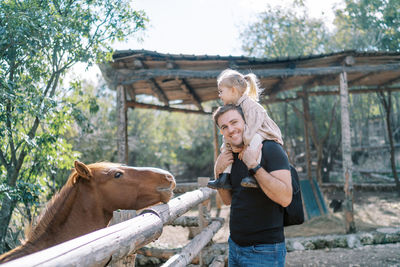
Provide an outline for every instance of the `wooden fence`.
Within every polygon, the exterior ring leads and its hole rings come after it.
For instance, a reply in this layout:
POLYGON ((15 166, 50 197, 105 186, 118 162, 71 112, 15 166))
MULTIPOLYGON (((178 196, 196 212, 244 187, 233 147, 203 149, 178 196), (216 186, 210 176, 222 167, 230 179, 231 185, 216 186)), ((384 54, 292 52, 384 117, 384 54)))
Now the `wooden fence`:
MULTIPOLYGON (((166 204, 157 205, 143 210, 138 216, 74 239, 58 245, 4 264, 2 267, 17 266, 103 266, 107 265, 116 266, 130 265, 126 260, 126 257, 134 253, 140 248, 150 243, 158 238, 161 234, 163 230, 163 226, 167 224, 173 224, 176 219, 179 225, 179 217, 198 205, 200 213, 205 205, 204 203, 217 193, 216 191, 206 187, 202 187, 193 191, 185 193, 172 199, 166 204)), ((214 235, 223 225, 223 219, 217 218, 210 221, 199 219, 198 224, 204 226, 203 230, 177 254, 171 257, 163 266, 186 266, 200 253, 201 249, 209 243, 214 235)), ((204 186, 208 180, 199 178, 200 183, 204 186)), ((132 214, 128 214, 127 217, 132 217, 132 214)), ((219 258, 215 260, 222 262, 219 258)))

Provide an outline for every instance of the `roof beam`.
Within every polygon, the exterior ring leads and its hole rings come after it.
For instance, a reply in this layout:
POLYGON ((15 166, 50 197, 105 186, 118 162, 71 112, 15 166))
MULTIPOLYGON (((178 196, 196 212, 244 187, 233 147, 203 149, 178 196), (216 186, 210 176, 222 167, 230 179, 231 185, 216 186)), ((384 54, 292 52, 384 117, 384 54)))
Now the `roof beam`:
POLYGON ((167 106, 169 106, 169 100, 162 89, 153 78, 152 78, 148 80, 149 83, 153 92, 154 92, 160 101, 165 102, 163 103, 167 106))
MULTIPOLYGON (((357 94, 372 93, 380 91, 400 91, 400 87, 385 88, 381 88, 377 87, 378 88, 359 89, 355 89, 349 90, 349 94, 357 94)), ((338 95, 339 93, 339 89, 335 90, 329 91, 309 91, 308 94, 310 96, 332 95, 338 95)), ((301 92, 297 92, 297 95, 301 95, 303 93, 301 92)))
MULTIPOLYGON (((374 93, 380 91, 400 91, 400 87, 393 87, 391 88, 377 88, 359 89, 355 89, 349 90, 349 94, 357 94, 374 93)), ((300 100, 303 93, 302 91, 298 91, 296 97, 280 98, 276 98, 266 99, 261 102, 264 103, 269 104, 274 103, 289 102, 293 101, 300 100)), ((315 96, 334 95, 339 95, 339 91, 337 90, 334 90, 330 91, 308 91, 308 96, 315 96)))
POLYGON ((400 81, 400 77, 396 77, 396 78, 390 80, 386 82, 379 85, 380 87, 390 85, 399 81, 400 81))
POLYGON ((201 100, 200 99, 192 87, 188 84, 186 80, 184 79, 181 80, 177 79, 177 82, 181 85, 179 85, 182 90, 187 94, 198 108, 199 110, 203 110, 203 108, 201 104, 201 100))
MULTIPOLYGON (((348 73, 366 73, 384 71, 396 71, 400 70, 400 64, 396 63, 396 64, 371 65, 353 66, 340 66, 322 67, 306 68, 284 69, 260 69, 250 71, 253 73, 259 78, 279 77, 284 78, 294 76, 328 75, 331 74, 339 74, 344 71, 348 73)), ((120 84, 130 84, 142 80, 148 80, 157 77, 166 77, 178 79, 190 78, 211 79, 215 79, 220 74, 221 70, 199 71, 194 70, 172 69, 151 69, 146 70, 137 70, 133 71, 128 75, 124 74, 132 79, 121 81, 120 84)), ((248 73, 249 71, 243 71, 244 74, 248 73)))
POLYGON ((212 114, 210 112, 206 112, 203 110, 195 110, 179 108, 172 107, 168 106, 164 106, 151 104, 141 103, 134 101, 127 101, 126 103, 127 107, 134 108, 153 109, 158 110, 162 110, 172 112, 190 113, 201 114, 206 114, 208 115, 212 114))
POLYGON ((351 86, 364 79, 365 78, 369 77, 371 74, 369 73, 367 73, 355 79, 348 81, 349 86, 351 86))
POLYGON ((285 81, 284 79, 280 78, 272 87, 269 91, 268 89, 268 94, 273 95, 277 93, 281 90, 282 85, 284 85, 284 81, 285 81))

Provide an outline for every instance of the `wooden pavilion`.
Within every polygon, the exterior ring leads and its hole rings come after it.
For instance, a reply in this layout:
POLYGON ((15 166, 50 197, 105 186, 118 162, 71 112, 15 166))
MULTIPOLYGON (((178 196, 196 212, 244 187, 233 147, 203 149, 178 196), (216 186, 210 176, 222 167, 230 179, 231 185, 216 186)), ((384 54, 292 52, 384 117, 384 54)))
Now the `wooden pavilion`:
MULTIPOLYGON (((144 108, 189 113, 211 114, 211 110, 207 110, 203 107, 203 103, 218 99, 216 84, 216 79, 220 72, 228 67, 244 73, 252 72, 257 75, 264 90, 260 103, 284 102, 299 100, 303 101, 304 115, 308 113, 308 96, 315 95, 340 95, 341 111, 342 135, 343 173, 345 179, 346 200, 352 198, 352 186, 351 173, 352 165, 351 156, 350 127, 348 109, 348 93, 366 93, 380 91, 396 91, 400 89, 396 84, 400 83, 400 52, 367 52, 347 51, 329 54, 274 59, 237 56, 185 55, 165 54, 144 50, 125 50, 114 52, 113 61, 99 65, 102 73, 109 87, 117 92, 117 107, 119 116, 118 137, 118 158, 120 162, 127 162, 128 158, 127 125, 127 108, 144 108), (160 104, 151 104, 138 101, 140 95, 151 95, 158 99, 160 104), (280 98, 276 95, 282 91, 297 89, 294 97, 288 98, 280 98), (318 86, 329 88, 323 91, 314 89, 318 86)), ((308 139, 308 130, 305 126, 307 170, 310 177, 311 162, 308 139)), ((306 126, 309 119, 305 116, 304 121, 306 126)), ((218 144, 214 144, 217 153, 218 144)), ((350 212, 352 218, 352 203, 350 212)))

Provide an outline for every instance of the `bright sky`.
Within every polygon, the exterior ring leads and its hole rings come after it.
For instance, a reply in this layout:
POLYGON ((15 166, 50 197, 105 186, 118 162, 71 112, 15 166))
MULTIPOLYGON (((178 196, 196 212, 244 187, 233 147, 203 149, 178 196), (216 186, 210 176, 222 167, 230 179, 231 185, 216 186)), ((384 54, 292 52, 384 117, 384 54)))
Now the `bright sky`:
MULTIPOLYGON (((164 53, 181 54, 231 55, 242 55, 241 46, 239 35, 240 30, 254 20, 257 14, 265 10, 267 4, 282 8, 290 6, 293 0, 135 0, 131 2, 135 9, 140 9, 145 11, 150 20, 149 26, 145 33, 143 43, 132 41, 122 44, 117 44, 114 48, 119 50, 126 49, 142 49, 151 50, 164 53)), ((331 23, 333 19, 333 4, 343 2, 340 0, 304 0, 308 8, 310 17, 324 17, 327 23, 331 23)))
MULTIPOLYGON (((145 11, 150 21, 147 30, 142 34, 143 43, 132 39, 127 42, 114 44, 114 50, 143 49, 172 54, 219 55, 225 56, 230 55, 238 56, 243 55, 239 34, 242 28, 254 20, 257 14, 265 10, 267 4, 279 8, 284 8, 290 6, 294 0, 132 0, 132 6, 136 9, 145 11)), ((323 17, 328 24, 333 21, 333 6, 343 2, 343 0, 304 0, 308 8, 310 17, 323 17)), ((77 66, 78 73, 82 73, 82 67, 77 66)), ((89 75, 99 71, 92 68, 89 75)), ((88 73, 84 74, 87 78, 88 73)))

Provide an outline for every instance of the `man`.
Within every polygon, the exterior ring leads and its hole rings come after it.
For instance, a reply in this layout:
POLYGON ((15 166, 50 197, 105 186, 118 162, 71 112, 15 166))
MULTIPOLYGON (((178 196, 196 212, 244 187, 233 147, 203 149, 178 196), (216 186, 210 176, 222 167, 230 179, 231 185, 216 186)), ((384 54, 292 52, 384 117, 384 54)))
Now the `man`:
MULTIPOLYGON (((290 204, 292 197, 291 175, 288 158, 281 145, 273 141, 266 140, 257 151, 246 147, 242 153, 242 160, 238 159, 238 153, 233 154, 228 152, 221 154, 215 165, 215 172, 216 178, 225 169, 227 165, 232 164, 231 179, 232 189, 217 189, 224 204, 231 205, 230 216, 229 267, 240 266, 284 266, 286 253, 283 226, 283 208, 290 204), (250 174, 256 178, 260 188, 245 188, 240 185, 242 178, 250 174), (258 153, 262 153, 261 165, 257 163, 258 153)), ((219 107, 214 114, 214 119, 227 143, 231 144, 234 152, 240 152, 243 148, 243 131, 245 123, 240 107, 233 105, 219 107)))

